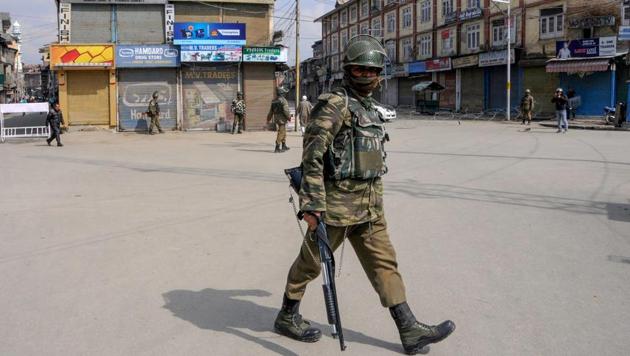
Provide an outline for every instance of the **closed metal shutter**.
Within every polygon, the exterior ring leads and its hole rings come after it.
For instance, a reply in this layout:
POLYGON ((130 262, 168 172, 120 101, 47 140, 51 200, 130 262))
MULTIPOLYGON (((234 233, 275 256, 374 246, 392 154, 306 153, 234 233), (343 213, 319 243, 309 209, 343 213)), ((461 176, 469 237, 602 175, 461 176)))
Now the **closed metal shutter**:
MULTIPOLYGON (((488 69, 489 81, 489 97, 488 99, 489 109, 505 109, 506 107, 507 94, 506 85, 507 71, 505 66, 495 66, 488 69)), ((511 107, 516 108, 520 103, 520 98, 519 93, 521 85, 519 71, 522 69, 512 64, 511 73, 511 107)))
POLYGON ((483 86, 484 78, 483 69, 477 68, 461 68, 461 93, 462 107, 463 111, 476 112, 483 110, 484 90, 484 84, 483 86))
POLYGON ((112 42, 111 20, 112 14, 110 5, 74 4, 72 4, 71 33, 71 39, 72 43, 105 43, 112 42))
MULTIPOLYGON (((596 72, 580 75, 576 74, 568 75, 565 73, 560 74, 560 80, 565 96, 570 88, 573 88, 578 96, 581 96, 581 106, 577 107, 576 114, 578 115, 597 116, 602 114, 604 106, 609 106, 611 103, 611 72, 596 72)), ((550 101, 552 96, 548 96, 545 101, 550 101)))
POLYGON ((109 71, 93 70, 95 71, 67 71, 67 84, 69 122, 75 125, 109 125, 109 71))
POLYGON ((534 98, 535 102, 534 112, 551 113, 555 112, 555 106, 550 101, 554 94, 559 82, 559 73, 547 73, 544 66, 540 67, 532 67, 524 68, 524 82, 523 89, 530 89, 534 98))
POLYGON ((176 9, 176 22, 209 22, 214 23, 221 22, 220 11, 221 11, 218 7, 208 6, 203 6, 197 3, 177 2, 175 7, 176 9))
POLYGON ((390 105, 395 106, 398 104, 398 78, 393 78, 391 79, 385 80, 381 82, 381 86, 380 95, 381 103, 390 105))
POLYGON ((440 95, 440 101, 439 105, 441 108, 454 109, 455 107, 456 83, 456 73, 455 70, 440 72, 438 74, 438 82, 446 89, 442 91, 440 95))
POLYGON ((165 32, 164 5, 117 5, 117 27, 118 43, 151 44, 160 44, 165 42, 165 32))
POLYGON ((411 89, 416 82, 414 79, 402 78, 398 78, 398 106, 413 106, 415 101, 415 93, 411 89))
POLYGON ((238 65, 230 62, 225 64, 182 64, 183 108, 183 129, 188 130, 209 130, 226 131, 230 129, 233 116, 231 109, 231 101, 235 98, 238 87, 238 65))
POLYGON ((176 70, 173 68, 148 68, 146 69, 131 69, 119 70, 118 91, 119 99, 119 129, 122 131, 143 131, 147 130, 151 120, 144 114, 148 109, 148 105, 153 93, 159 91, 160 121, 162 129, 173 129, 176 127, 177 109, 177 83, 176 70))
POLYGON ((275 64, 261 63, 244 63, 244 94, 247 108, 246 111, 246 128, 249 130, 261 130, 266 127, 266 117, 270 108, 270 105, 275 96, 275 78, 274 76, 275 64))

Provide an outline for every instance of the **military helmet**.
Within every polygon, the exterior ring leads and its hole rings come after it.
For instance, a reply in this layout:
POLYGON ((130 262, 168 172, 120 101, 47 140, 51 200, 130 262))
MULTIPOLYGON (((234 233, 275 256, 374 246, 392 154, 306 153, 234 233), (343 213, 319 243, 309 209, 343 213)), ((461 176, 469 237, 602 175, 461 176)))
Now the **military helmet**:
POLYGON ((152 94, 153 99, 154 98, 157 98, 159 94, 159 93, 158 91, 154 91, 152 94))
POLYGON ((277 94, 278 96, 282 96, 286 94, 288 91, 282 87, 278 87, 277 90, 277 94))
POLYGON ((347 45, 343 59, 343 66, 344 70, 348 66, 355 65, 371 67, 384 68, 385 64, 385 59, 387 55, 381 43, 375 37, 368 35, 359 35, 350 39, 347 45))

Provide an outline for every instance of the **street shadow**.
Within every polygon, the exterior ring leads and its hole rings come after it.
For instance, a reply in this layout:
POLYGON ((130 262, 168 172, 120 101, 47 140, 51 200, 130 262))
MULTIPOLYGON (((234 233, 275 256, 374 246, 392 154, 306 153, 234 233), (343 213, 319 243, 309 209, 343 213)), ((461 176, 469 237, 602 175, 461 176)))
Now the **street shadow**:
MULTIPOLYGON (((272 294, 260 289, 246 290, 223 290, 208 288, 199 291, 185 290, 172 290, 162 295, 165 302, 164 308, 170 311, 174 316, 187 321, 200 328, 230 334, 259 345, 270 351, 282 355, 298 355, 298 354, 272 341, 267 337, 258 337, 243 331, 243 329, 249 330, 255 333, 263 333, 273 331, 273 324, 279 309, 263 306, 245 299, 247 297, 268 297, 272 294)), ((403 348, 399 345, 371 337, 359 332, 343 328, 344 336, 348 342, 365 344, 400 353, 403 348)), ((326 334, 329 330, 327 325, 322 325, 311 321, 312 325, 321 329, 326 334)), ((327 339, 328 343, 337 341, 332 339, 327 339)), ((428 348, 422 352, 428 352, 428 348)))
POLYGON ((608 255, 608 260, 612 262, 621 263, 630 264, 630 258, 628 257, 612 255, 608 255))
POLYGON ((254 149, 236 149, 239 151, 248 152, 265 153, 275 153, 273 150, 267 149, 256 150, 254 149))
POLYGON ((622 204, 608 203, 606 206, 607 213, 610 220, 626 222, 630 222, 630 204, 622 204))

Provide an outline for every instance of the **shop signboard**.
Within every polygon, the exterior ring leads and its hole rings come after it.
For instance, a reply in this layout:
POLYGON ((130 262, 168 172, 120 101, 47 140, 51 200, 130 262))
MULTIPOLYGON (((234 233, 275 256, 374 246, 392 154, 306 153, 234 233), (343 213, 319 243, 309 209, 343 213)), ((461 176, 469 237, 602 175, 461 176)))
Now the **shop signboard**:
POLYGON ((620 26, 619 29, 619 40, 622 41, 630 41, 630 26, 620 26))
POLYGON ((50 51, 51 55, 51 67, 112 67, 114 64, 114 45, 51 45, 50 51))
POLYGON ((484 14, 481 8, 477 7, 472 7, 474 8, 469 8, 465 10, 461 11, 459 17, 460 21, 464 21, 480 17, 484 14))
POLYGON ((242 59, 242 46, 226 45, 183 45, 181 48, 181 62, 240 62, 242 59))
POLYGON ((58 34, 59 43, 67 43, 71 42, 71 3, 60 3, 59 6, 58 24, 59 28, 59 36, 58 34))
MULTIPOLYGON (((500 51, 493 51, 479 54, 479 67, 483 67, 503 65, 507 65, 507 50, 500 51)), ((511 64, 515 63, 515 56, 514 49, 511 49, 510 56, 511 54, 510 62, 511 64)))
POLYGON ((231 101, 235 98, 238 88, 238 64, 215 63, 211 65, 182 66, 183 114, 183 125, 185 130, 216 130, 223 131, 230 127, 234 117, 230 109, 231 101))
POLYGON ((418 62, 413 62, 409 64, 409 73, 411 74, 420 73, 424 73, 427 71, 426 62, 424 61, 416 61, 418 62))
POLYGON ((606 37, 587 39, 583 39, 567 41, 556 41, 556 56, 558 59, 581 58, 595 57, 612 56, 616 56, 616 47, 617 37, 614 36, 610 37, 606 37))
POLYGON ((174 27, 174 44, 181 45, 246 45, 246 25, 243 23, 201 23, 175 22, 174 27))
POLYGON ((165 4, 168 0, 61 0, 61 3, 74 3, 95 4, 152 4, 165 4))
POLYGON ((154 67, 178 67, 180 57, 179 50, 176 46, 168 45, 118 45, 116 48, 116 63, 118 68, 154 67))
POLYGON ((409 75, 409 67, 407 63, 396 63, 398 64, 393 64, 392 71, 392 76, 395 77, 404 77, 409 75))
POLYGON ((424 63, 426 63, 426 70, 427 72, 431 72, 446 71, 451 69, 452 67, 451 58, 449 57, 443 57, 443 58, 428 60, 424 63))
POLYGON ((467 67, 476 66, 479 64, 479 55, 474 54, 476 55, 473 55, 457 58, 452 59, 452 65, 454 69, 467 67))
POLYGON ((568 28, 577 29, 587 29, 595 27, 614 27, 616 22, 614 15, 608 15, 606 16, 591 16, 579 18, 571 18, 568 20, 569 24, 568 28))
POLYGON ((280 63, 286 63, 288 60, 288 48, 278 47, 243 47, 243 62, 257 62, 280 63))
POLYGON ((175 4, 165 4, 165 33, 166 43, 173 43, 174 37, 175 10, 175 4))

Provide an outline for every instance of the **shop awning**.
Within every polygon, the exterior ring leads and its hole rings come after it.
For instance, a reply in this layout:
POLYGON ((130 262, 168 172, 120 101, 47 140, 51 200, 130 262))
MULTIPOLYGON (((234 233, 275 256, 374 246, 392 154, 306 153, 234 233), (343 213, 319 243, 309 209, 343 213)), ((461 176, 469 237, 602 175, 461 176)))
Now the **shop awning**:
POLYGON ((601 58, 599 59, 575 59, 553 60, 549 61, 546 66, 546 72, 551 73, 566 73, 589 72, 603 72, 608 71, 610 64, 610 58, 601 58))
POLYGON ((436 82, 430 81, 425 81, 414 85, 412 88, 412 91, 420 92, 425 90, 436 91, 441 91, 445 89, 446 88, 436 82))

